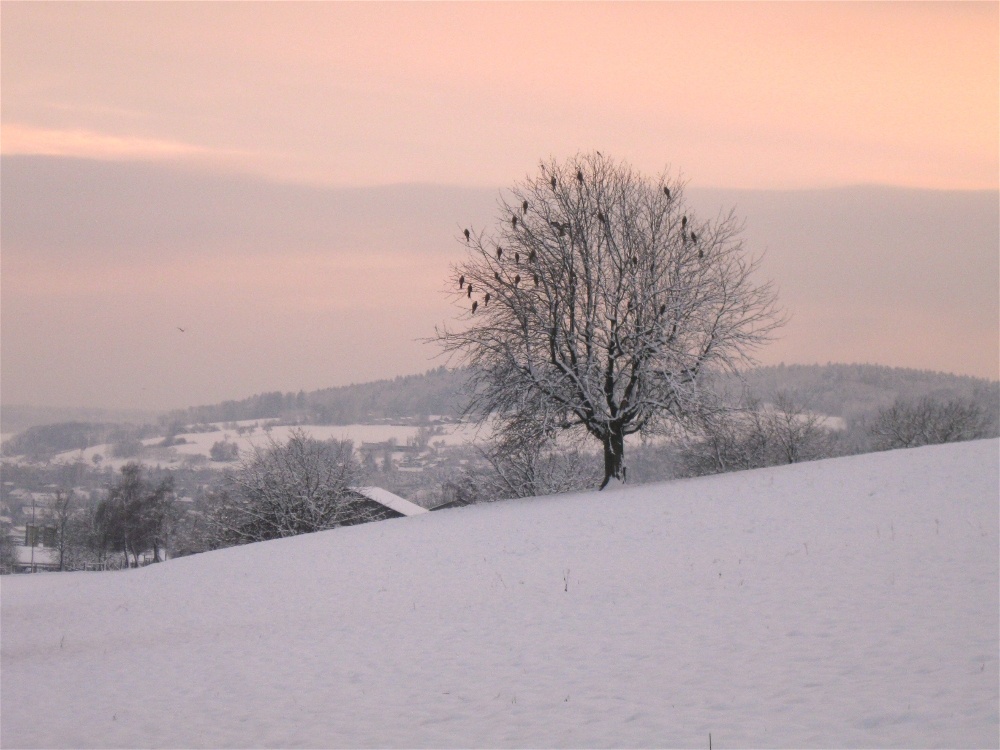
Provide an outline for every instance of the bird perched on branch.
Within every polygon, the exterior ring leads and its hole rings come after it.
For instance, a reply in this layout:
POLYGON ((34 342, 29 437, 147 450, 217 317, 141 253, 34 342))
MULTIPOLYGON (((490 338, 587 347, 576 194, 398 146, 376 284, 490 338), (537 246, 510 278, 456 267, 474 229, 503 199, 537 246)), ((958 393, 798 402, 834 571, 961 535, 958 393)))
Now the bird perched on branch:
POLYGON ((685 214, 683 217, 682 215, 682 229, 685 228, 688 222, 688 218, 685 214))
POLYGON ((578 181, 582 183, 584 180, 584 176, 582 172, 582 170, 578 169, 577 173, 577 177, 578 181))
POLYGON ((606 221, 606 217, 604 215, 601 211, 598 211, 597 217, 598 217, 599 222, 603 223, 606 221))
POLYGON ((460 276, 459 285, 460 289, 464 287, 465 283, 465 278, 464 274, 460 276))
POLYGON ((497 248, 496 255, 497 259, 500 260, 502 256, 502 251, 503 253, 502 247, 498 246, 497 248))
POLYGON ((518 285, 521 279, 520 275, 516 274, 514 278, 514 286, 518 285))
POLYGON ((664 186, 663 190, 666 197, 669 201, 671 198, 671 193, 668 187, 664 186))
POLYGON ((471 310, 473 315, 476 311, 478 306, 478 302, 477 301, 473 301, 471 310))
POLYGON ((471 298, 471 295, 473 287, 471 283, 469 283, 467 287, 467 297, 471 298))
POLYGON ((535 262, 537 258, 536 252, 535 250, 531 250, 529 254, 529 259, 528 257, 529 262, 535 262))
POLYGON ((467 242, 470 240, 470 231, 468 228, 464 229, 464 235, 467 242))
POLYGON ((484 300, 484 306, 488 306, 488 304, 491 298, 491 294, 490 293, 486 293, 484 300))
POLYGON ((554 191, 556 189, 557 181, 555 176, 553 176, 550 181, 551 187, 554 191))
POLYGON ((515 264, 519 264, 520 258, 519 252, 515 252, 515 264))
POLYGON ((537 273, 533 275, 534 285, 538 286, 539 281, 539 277, 537 273))
POLYGON ((522 201, 522 210, 524 214, 526 214, 528 210, 529 204, 527 200, 522 201))

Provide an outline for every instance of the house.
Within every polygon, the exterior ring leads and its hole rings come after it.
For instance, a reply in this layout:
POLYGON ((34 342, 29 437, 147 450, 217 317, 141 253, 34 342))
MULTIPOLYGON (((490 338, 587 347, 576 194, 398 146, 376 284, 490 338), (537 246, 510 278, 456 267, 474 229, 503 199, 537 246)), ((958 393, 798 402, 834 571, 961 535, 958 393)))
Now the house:
POLYGON ((358 495, 356 520, 350 521, 344 525, 351 525, 371 521, 402 517, 413 516, 428 512, 426 509, 380 487, 369 486, 351 488, 358 495))
POLYGON ((369 453, 383 453, 387 452, 394 453, 420 453, 421 449, 417 446, 411 445, 402 445, 389 441, 381 442, 362 442, 359 451, 362 455, 369 453))

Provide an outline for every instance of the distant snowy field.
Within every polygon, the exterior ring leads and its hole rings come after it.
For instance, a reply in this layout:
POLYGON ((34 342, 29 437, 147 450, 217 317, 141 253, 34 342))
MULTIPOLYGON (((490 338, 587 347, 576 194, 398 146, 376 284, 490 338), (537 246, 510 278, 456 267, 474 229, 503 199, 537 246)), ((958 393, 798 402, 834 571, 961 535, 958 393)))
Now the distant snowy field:
POLYGON ((772 747, 996 747, 1000 742, 998 520, 1000 442, 992 440, 867 455, 597 493, 557 496, 458 509, 197 555, 134 571, 4 577, 2 584, 2 747, 709 747, 772 747))
MULTIPOLYGON (((267 431, 259 427, 251 433, 239 434, 238 430, 216 425, 217 429, 211 432, 177 434, 186 442, 167 448, 157 448, 164 438, 160 437, 143 440, 147 449, 142 458, 142 463, 167 467, 180 463, 184 456, 203 456, 208 458, 213 444, 226 440, 237 444, 242 453, 256 446, 267 446, 272 439, 280 444, 286 442, 294 426, 276 426, 267 431)), ((348 425, 303 425, 298 428, 317 439, 352 440, 357 448, 364 442, 383 442, 393 439, 403 447, 418 434, 418 426, 352 424, 348 425)), ((96 453, 102 456, 102 465, 118 469, 126 463, 128 459, 111 459, 111 445, 103 444, 80 450, 68 451, 53 457, 55 462, 70 463, 81 460, 91 462, 96 453)), ((476 426, 468 424, 440 424, 443 434, 430 436, 430 445, 441 443, 452 446, 470 443, 477 434, 476 426)), ((246 427, 263 424, 265 419, 234 423, 246 427)), ((232 465, 227 463, 209 462, 215 468, 224 468, 232 465)))

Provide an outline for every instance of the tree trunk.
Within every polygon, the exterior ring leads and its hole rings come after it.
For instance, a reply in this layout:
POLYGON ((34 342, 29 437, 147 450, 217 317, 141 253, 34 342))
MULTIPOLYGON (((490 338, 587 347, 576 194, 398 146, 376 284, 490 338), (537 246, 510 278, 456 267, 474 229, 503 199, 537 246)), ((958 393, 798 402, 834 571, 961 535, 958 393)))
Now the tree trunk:
POLYGON ((603 439, 605 468, 605 474, 604 479, 599 489, 603 490, 611 480, 615 479, 623 483, 626 481, 626 469, 624 465, 624 435, 620 426, 611 426, 603 439))

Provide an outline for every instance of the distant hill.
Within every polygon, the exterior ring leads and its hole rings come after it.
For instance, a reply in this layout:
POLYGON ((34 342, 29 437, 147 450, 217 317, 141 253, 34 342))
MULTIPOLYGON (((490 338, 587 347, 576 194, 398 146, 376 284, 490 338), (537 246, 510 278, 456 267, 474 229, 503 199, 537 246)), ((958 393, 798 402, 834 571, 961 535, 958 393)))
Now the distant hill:
MULTIPOLYGON (((280 418, 319 424, 347 424, 377 421, 414 419, 430 415, 457 416, 462 409, 467 372, 440 367, 423 374, 308 392, 288 393, 263 393, 241 400, 171 412, 165 419, 185 423, 280 418)), ((793 391, 813 409, 829 415, 850 418, 890 405, 897 397, 984 398, 997 393, 1000 386, 997 382, 969 376, 868 364, 817 364, 813 365, 781 365, 759 368, 743 373, 744 380, 762 398, 781 390, 793 391)))
POLYGON ((126 409, 13 405, 2 404, 0 408, 0 431, 6 434, 18 433, 31 427, 71 422, 106 423, 137 425, 156 423, 161 415, 161 411, 126 409))
MULTIPOLYGON (((142 428, 138 413, 126 413, 136 419, 57 419, 67 412, 52 409, 56 424, 29 423, 30 429, 4 444, 5 455, 58 453, 65 450, 80 449, 123 438, 144 438, 181 431, 184 425, 266 419, 302 424, 341 425, 365 423, 415 424, 432 415, 457 419, 463 407, 467 371, 440 367, 421 374, 306 392, 269 392, 212 405, 203 405, 158 415, 148 412, 142 428)), ((762 367, 743 373, 743 379, 753 392, 765 400, 779 391, 790 391, 811 410, 850 421, 889 405, 898 397, 914 399, 929 396, 944 400, 955 398, 971 399, 986 406, 1000 424, 1000 382, 953 374, 867 364, 817 364, 762 367)), ((728 388, 742 387, 732 378, 723 381, 728 388)), ((3 408, 5 421, 12 407, 3 408)), ((45 412, 38 409, 32 416, 43 416, 45 412)), ((4 431, 16 432, 4 422, 4 431)), ((104 410, 91 410, 97 415, 108 413, 104 410)))
POLYGON ((795 393, 810 409, 828 415, 842 417, 849 420, 891 405, 897 398, 916 399, 928 396, 943 400, 955 398, 972 399, 988 406, 995 413, 1000 410, 1000 383, 981 378, 930 371, 869 364, 828 364, 822 365, 781 365, 758 368, 742 374, 747 384, 757 394, 763 397, 785 390, 795 393))
POLYGON ((273 392, 258 394, 242 400, 229 400, 220 404, 200 406, 171 412, 164 418, 169 422, 187 423, 233 421, 252 419, 291 419, 312 424, 348 424, 411 419, 435 415, 457 417, 462 407, 462 390, 467 378, 465 371, 440 367, 421 374, 306 392, 273 392))

